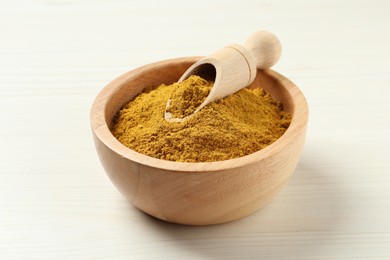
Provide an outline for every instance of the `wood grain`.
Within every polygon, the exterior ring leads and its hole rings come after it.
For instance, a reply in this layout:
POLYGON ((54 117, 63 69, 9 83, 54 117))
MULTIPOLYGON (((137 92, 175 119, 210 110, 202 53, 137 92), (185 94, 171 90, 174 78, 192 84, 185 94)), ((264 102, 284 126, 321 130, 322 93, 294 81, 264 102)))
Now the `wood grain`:
POLYGON ((0 259, 7 259, 305 259, 390 259, 390 160, 390 123, 388 119, 390 96, 390 60, 388 28, 390 21, 388 1, 375 0, 343 1, 215 1, 130 1, 1 1, 0 6, 0 208, 0 259), (185 56, 206 55, 227 43, 242 39, 260 27, 276 33, 283 44, 283 56, 274 68, 298 85, 305 95, 310 106, 310 120, 305 147, 296 171, 289 182, 270 204, 255 213, 241 220, 221 225, 194 228, 166 223, 147 216, 131 205, 113 186, 104 172, 96 155, 89 123, 90 107, 97 93, 117 75, 155 61, 185 56))

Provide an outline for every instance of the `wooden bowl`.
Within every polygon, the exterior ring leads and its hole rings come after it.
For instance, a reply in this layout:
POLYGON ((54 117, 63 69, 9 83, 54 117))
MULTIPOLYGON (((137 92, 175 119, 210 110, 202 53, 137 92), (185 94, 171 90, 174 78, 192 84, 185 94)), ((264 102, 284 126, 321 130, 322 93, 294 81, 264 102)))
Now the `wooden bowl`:
POLYGON ((124 74, 111 82, 99 93, 94 102, 91 111, 91 123, 95 145, 102 164, 109 177, 122 194, 139 209, 155 217, 166 221, 183 224, 198 225, 218 224, 238 219, 251 214, 273 198, 285 184, 296 168, 303 147, 308 118, 308 106, 302 93, 293 83, 283 76, 271 70, 263 71, 258 71, 256 79, 250 86, 252 88, 261 87, 275 99, 284 104, 284 109, 293 115, 291 124, 283 136, 267 147, 255 153, 239 158, 224 161, 200 163, 189 163, 175 162, 157 159, 139 153, 124 146, 111 134, 110 130, 114 116, 121 107, 148 86, 156 86, 163 83, 170 84, 178 80, 181 75, 200 57, 191 57, 163 61, 144 66, 124 74))

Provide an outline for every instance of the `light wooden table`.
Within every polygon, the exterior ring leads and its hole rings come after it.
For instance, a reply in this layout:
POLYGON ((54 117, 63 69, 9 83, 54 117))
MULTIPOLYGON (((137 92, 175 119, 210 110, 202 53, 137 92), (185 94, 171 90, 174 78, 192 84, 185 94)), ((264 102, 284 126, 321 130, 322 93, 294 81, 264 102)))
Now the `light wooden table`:
POLYGON ((192 1, 66 1, 0 1, 0 259, 390 259, 390 11, 390 3, 385 1, 192 1), (154 61, 182 56, 206 55, 231 42, 241 43, 251 32, 264 28, 278 35, 284 47, 282 59, 275 69, 294 81, 306 95, 310 106, 310 122, 306 146, 299 166, 290 182, 271 204, 245 219, 222 225, 206 227, 181 226, 162 222, 147 216, 130 205, 111 184, 99 163, 92 141, 89 123, 89 109, 96 94, 112 79, 129 70, 154 61))

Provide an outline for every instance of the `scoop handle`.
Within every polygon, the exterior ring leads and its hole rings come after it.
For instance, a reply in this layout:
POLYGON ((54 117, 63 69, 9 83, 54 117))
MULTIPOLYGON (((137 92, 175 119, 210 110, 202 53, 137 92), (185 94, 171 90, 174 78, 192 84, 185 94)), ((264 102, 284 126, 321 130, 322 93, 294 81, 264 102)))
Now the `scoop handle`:
POLYGON ((257 69, 262 70, 269 69, 279 61, 281 55, 282 49, 281 44, 278 38, 274 34, 267 31, 258 31, 251 34, 246 40, 244 45, 247 50, 253 55, 256 61, 256 65, 257 69))

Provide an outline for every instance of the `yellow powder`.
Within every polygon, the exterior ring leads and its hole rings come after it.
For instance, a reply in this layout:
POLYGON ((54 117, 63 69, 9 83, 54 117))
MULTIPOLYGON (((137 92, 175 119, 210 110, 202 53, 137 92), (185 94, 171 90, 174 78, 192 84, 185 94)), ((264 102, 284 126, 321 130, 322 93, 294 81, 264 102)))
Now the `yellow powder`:
POLYGON ((167 111, 171 113, 173 118, 183 118, 192 114, 203 102, 209 94, 213 85, 213 81, 208 81, 197 76, 191 76, 190 78, 174 86, 175 88, 171 97, 171 101, 167 111))
POLYGON ((243 89, 234 94, 216 102, 210 103, 193 116, 182 122, 167 122, 164 118, 164 112, 167 100, 172 99, 170 112, 181 117, 191 114, 203 101, 208 94, 212 86, 212 82, 207 81, 197 76, 193 76, 180 83, 175 83, 171 85, 161 85, 153 89, 148 89, 137 96, 120 110, 115 117, 112 133, 122 144, 140 153, 160 159, 183 162, 205 162, 226 160, 247 155, 262 149, 277 140, 287 129, 291 120, 291 115, 282 110, 282 105, 274 100, 260 88, 254 89, 243 89), (180 105, 180 97, 184 99, 180 105))

